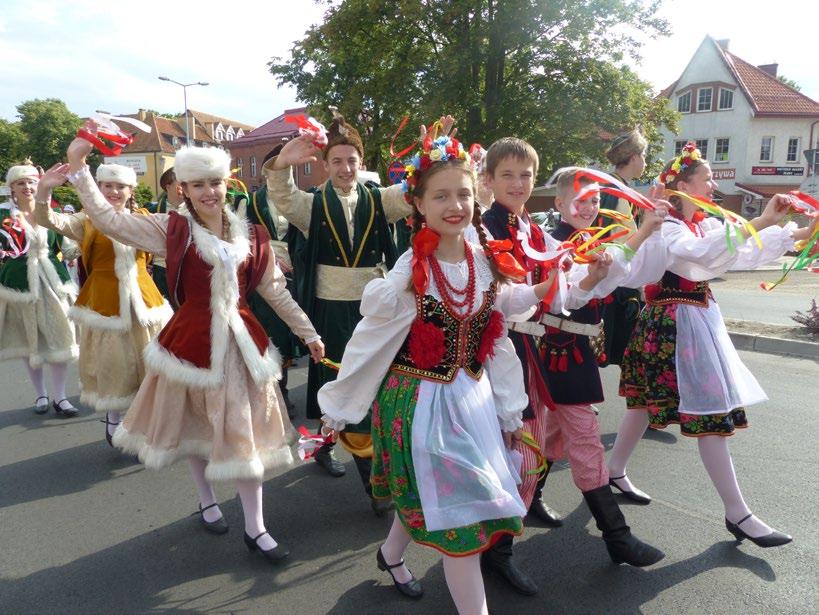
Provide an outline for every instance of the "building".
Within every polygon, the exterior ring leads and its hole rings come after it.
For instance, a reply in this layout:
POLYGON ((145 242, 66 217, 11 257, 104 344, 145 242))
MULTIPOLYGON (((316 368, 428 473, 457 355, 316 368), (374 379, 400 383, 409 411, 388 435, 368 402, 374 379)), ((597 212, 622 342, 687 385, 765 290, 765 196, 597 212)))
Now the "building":
POLYGON ((194 139, 203 139, 205 135, 225 149, 229 149, 234 141, 240 139, 253 130, 253 126, 218 116, 188 109, 187 115, 180 115, 175 121, 185 130, 187 118, 190 117, 194 139))
MULTIPOLYGON (((307 115, 306 107, 287 109, 279 116, 230 143, 229 150, 231 154, 233 167, 239 169, 237 175, 251 191, 263 186, 262 165, 266 155, 276 146, 298 136, 298 129, 294 123, 285 121, 286 116, 307 115)), ((321 163, 306 163, 294 169, 294 176, 297 186, 304 190, 321 184, 328 178, 321 163)))
POLYGON ((755 66, 730 53, 727 39, 718 41, 707 35, 678 79, 659 94, 682 115, 678 134, 665 130, 664 159, 677 155, 688 140, 696 141, 705 158, 709 160, 719 188, 715 198, 726 207, 747 217, 757 215, 764 204, 773 194, 799 188, 817 195, 816 163, 819 159, 819 104, 778 79, 776 64, 755 66))

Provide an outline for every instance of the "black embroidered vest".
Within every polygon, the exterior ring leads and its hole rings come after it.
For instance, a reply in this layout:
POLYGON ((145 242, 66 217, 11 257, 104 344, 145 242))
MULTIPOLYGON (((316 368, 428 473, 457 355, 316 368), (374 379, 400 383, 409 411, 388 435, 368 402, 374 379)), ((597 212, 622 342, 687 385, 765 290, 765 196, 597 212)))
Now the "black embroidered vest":
POLYGON ((667 270, 660 282, 646 287, 647 302, 652 305, 663 305, 673 303, 680 303, 702 307, 708 307, 709 299, 712 295, 707 281, 695 282, 688 280, 667 270))

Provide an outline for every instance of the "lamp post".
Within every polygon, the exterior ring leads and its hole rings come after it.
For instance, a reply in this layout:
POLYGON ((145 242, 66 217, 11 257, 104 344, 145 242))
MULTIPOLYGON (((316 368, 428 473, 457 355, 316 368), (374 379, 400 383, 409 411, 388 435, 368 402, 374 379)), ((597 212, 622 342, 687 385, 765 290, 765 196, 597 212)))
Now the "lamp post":
POLYGON ((197 85, 204 86, 210 85, 208 82, 196 82, 184 84, 164 76, 158 76, 160 80, 173 83, 183 87, 183 93, 186 124, 186 145, 191 146, 191 136, 192 134, 187 104, 186 88, 197 85))

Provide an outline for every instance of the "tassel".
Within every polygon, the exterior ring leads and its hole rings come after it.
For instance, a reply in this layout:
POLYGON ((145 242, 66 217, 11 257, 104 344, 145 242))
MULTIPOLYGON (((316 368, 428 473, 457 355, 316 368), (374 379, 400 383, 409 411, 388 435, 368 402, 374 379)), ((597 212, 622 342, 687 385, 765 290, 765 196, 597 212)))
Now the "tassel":
POLYGON ((563 350, 560 357, 558 361, 558 371, 563 372, 568 372, 568 356, 566 350, 563 350))
POLYGON ((573 346, 573 354, 574 360, 577 365, 582 365, 584 361, 582 354, 577 345, 573 346))
POLYGON ((599 356, 597 358, 598 364, 602 365, 606 365, 607 363, 607 356, 605 352, 601 352, 599 356))
POLYGON ((550 363, 548 369, 550 372, 554 372, 558 371, 558 359, 556 350, 552 350, 550 354, 551 356, 550 363))

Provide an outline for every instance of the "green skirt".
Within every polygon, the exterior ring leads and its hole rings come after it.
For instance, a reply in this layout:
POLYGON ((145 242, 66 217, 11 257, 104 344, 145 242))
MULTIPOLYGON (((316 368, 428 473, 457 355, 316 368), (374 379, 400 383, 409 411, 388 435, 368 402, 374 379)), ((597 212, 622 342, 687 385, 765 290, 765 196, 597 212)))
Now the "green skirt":
POLYGON ((467 556, 489 549, 503 534, 520 535, 523 530, 522 518, 518 517, 488 520, 461 527, 432 531, 427 531, 415 474, 411 449, 413 420, 421 379, 408 376, 388 373, 372 406, 372 423, 373 455, 372 476, 373 496, 377 498, 393 498, 397 514, 405 528, 415 542, 434 548, 448 556, 467 556), (389 379, 393 379, 393 386, 385 386, 389 379))

